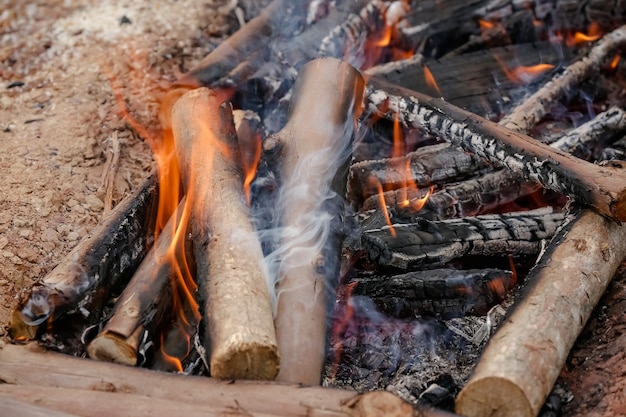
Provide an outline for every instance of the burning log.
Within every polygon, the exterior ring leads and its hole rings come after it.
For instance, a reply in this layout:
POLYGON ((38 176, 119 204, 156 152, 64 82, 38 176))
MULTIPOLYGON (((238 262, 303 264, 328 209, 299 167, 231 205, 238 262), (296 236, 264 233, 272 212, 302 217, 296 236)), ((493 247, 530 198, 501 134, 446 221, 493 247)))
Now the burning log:
POLYGON ((362 244, 369 258, 379 264, 407 270, 425 266, 439 266, 457 258, 468 255, 496 255, 509 254, 513 255, 536 254, 540 252, 542 241, 552 238, 564 219, 563 213, 553 213, 550 208, 524 212, 478 216, 473 218, 469 217, 432 222, 421 218, 416 223, 404 224, 395 224, 378 228, 366 229, 361 237, 362 244))
POLYGON ((473 156, 450 144, 444 143, 420 148, 402 157, 360 162, 352 165, 350 171, 348 192, 351 203, 359 206, 367 199, 377 193, 377 188, 373 183, 380 185, 382 189, 398 189, 410 183, 420 188, 427 188, 432 185, 461 180, 480 173, 491 168, 483 159, 473 156))
POLYGON ((584 80, 597 73, 606 60, 611 59, 611 55, 626 44, 626 26, 623 26, 603 36, 585 57, 566 68, 564 72, 549 82, 541 89, 527 99, 513 111, 511 115, 502 119, 501 124, 511 129, 515 125, 515 130, 526 131, 536 124, 546 113, 548 103, 552 103, 567 94, 584 80))
POLYGON ((152 244, 151 239, 154 232, 154 216, 152 211, 158 190, 155 176, 151 176, 133 195, 129 196, 114 209, 109 216, 84 239, 39 283, 35 285, 26 299, 21 302, 14 314, 10 329, 11 335, 15 340, 22 341, 33 339, 42 323, 55 321, 65 314, 86 317, 88 324, 97 322, 101 308, 108 298, 111 291, 128 280, 141 261, 152 244))
POLYGON ((302 69, 293 91, 290 117, 286 127, 265 142, 265 150, 274 154, 279 161, 280 199, 276 215, 281 230, 280 245, 270 257, 275 259, 278 301, 275 322, 281 360, 281 368, 277 381, 315 385, 320 383, 325 354, 327 324, 326 313, 329 302, 327 294, 332 292, 338 277, 342 231, 341 220, 350 152, 356 120, 360 112, 364 81, 356 69, 335 59, 328 58, 311 61, 302 69))
POLYGON ((436 315, 443 318, 462 317, 468 314, 484 315, 496 304, 502 302, 506 293, 516 284, 513 272, 496 269, 476 269, 466 270, 444 269, 434 269, 389 276, 373 275, 362 275, 350 281, 349 286, 354 285, 351 295, 364 295, 372 299, 383 312, 395 317, 413 317, 419 315, 436 315))
POLYGON ((621 221, 626 219, 626 174, 620 169, 601 167, 576 158, 538 142, 526 135, 509 130, 504 127, 438 99, 434 99, 417 92, 386 86, 387 91, 375 87, 378 83, 368 86, 367 96, 372 112, 387 107, 390 113, 401 114, 400 118, 412 127, 424 129, 489 160, 493 163, 507 168, 520 177, 538 182, 545 187, 577 198, 594 207, 603 214, 621 221))
POLYGON ((457 397, 456 412, 470 417, 515 415, 525 417, 536 416, 549 393, 560 371, 573 344, 626 254, 626 228, 586 209, 570 227, 562 231, 540 263, 528 277, 528 293, 515 305, 512 313, 489 342, 470 380, 457 397))
MULTIPOLYGON (((535 183, 524 181, 517 177, 513 176, 506 170, 500 170, 454 184, 448 184, 443 188, 431 194, 420 212, 420 216, 433 220, 439 220, 456 217, 473 216, 500 206, 537 191, 540 187, 535 183)), ((572 130, 549 145, 553 148, 568 152, 577 157, 588 159, 594 153, 594 149, 626 127, 626 115, 623 110, 614 107, 600 114, 593 119, 572 130)), ((404 188, 400 189, 383 193, 383 198, 386 204, 391 207, 402 207, 404 200, 423 197, 422 192, 404 188)), ((380 206, 380 196, 372 196, 363 203, 363 210, 370 210, 380 206)))
POLYGON ((593 151, 604 143, 609 142, 612 137, 626 129, 626 112, 620 108, 614 106, 602 113, 598 114, 595 118, 573 130, 550 144, 551 147, 563 150, 585 160, 592 160, 597 153, 593 151))
MULTIPOLYGON (((89 356, 94 359, 135 366, 138 358, 138 352, 142 337, 147 328, 151 328, 150 324, 162 322, 159 318, 169 313, 172 303, 172 295, 171 286, 174 273, 173 268, 175 264, 171 262, 175 254, 170 252, 176 226, 176 221, 179 216, 174 215, 168 222, 161 233, 157 238, 154 245, 145 257, 130 281, 116 302, 115 307, 108 322, 98 336, 91 341, 87 348, 89 356)), ((181 214, 186 200, 182 199, 177 212, 181 214)))
POLYGON ((314 387, 306 387, 260 382, 238 381, 222 381, 211 378, 164 373, 159 374, 145 369, 126 367, 95 361, 90 361, 39 349, 35 346, 23 347, 5 345, 0 347, 0 378, 3 382, 0 397, 10 396, 14 399, 49 409, 75 413, 84 416, 135 416, 149 410, 159 414, 159 405, 164 405, 171 415, 181 410, 194 412, 188 415, 216 416, 221 415, 305 416, 322 415, 333 417, 364 417, 380 415, 381 410, 395 410, 400 414, 384 414, 394 416, 454 417, 454 414, 423 407, 414 408, 391 393, 377 392, 361 395, 351 391, 314 387), (126 399, 130 400, 134 406, 126 407, 126 399), (70 397, 77 401, 67 401, 70 397))
POLYGON ((274 379, 280 367, 268 286, 262 267, 263 254, 251 221, 243 190, 243 176, 231 109, 226 105, 220 105, 220 99, 210 90, 202 88, 185 93, 175 104, 172 111, 172 123, 177 153, 188 198, 192 203, 191 226, 197 270, 197 276, 205 303, 206 335, 210 335, 208 342, 211 374, 217 378, 250 379, 274 379))

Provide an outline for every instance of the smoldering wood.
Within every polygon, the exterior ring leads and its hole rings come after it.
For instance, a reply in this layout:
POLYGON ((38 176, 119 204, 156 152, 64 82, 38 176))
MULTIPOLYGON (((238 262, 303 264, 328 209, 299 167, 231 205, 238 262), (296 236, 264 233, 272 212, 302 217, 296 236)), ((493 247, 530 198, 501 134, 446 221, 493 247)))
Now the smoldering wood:
POLYGON ((544 241, 552 238, 565 218, 564 214, 552 212, 552 208, 544 208, 531 211, 486 215, 439 221, 429 221, 425 219, 419 219, 414 223, 378 226, 374 220, 374 228, 364 223, 364 230, 361 236, 361 244, 369 259, 382 266, 390 266, 405 270, 426 267, 434 268, 466 255, 488 255, 492 256, 513 255, 530 255, 539 253, 544 241))
POLYGON ((273 160, 278 161, 278 174, 281 199, 276 209, 277 225, 281 230, 277 269, 274 273, 278 298, 275 322, 281 360, 281 367, 277 380, 283 382, 319 385, 325 357, 327 323, 326 314, 338 280, 341 246, 343 238, 342 219, 346 183, 356 118, 360 115, 364 82, 359 72, 348 64, 332 58, 312 60, 302 70, 294 86, 289 119, 284 128, 264 143, 266 153, 273 160))
MULTIPOLYGON (((149 370, 81 359, 44 350, 32 345, 26 347, 4 344, 0 349, 0 377, 6 390, 15 389, 10 394, 24 393, 24 398, 32 403, 37 400, 27 394, 29 389, 59 389, 58 395, 37 396, 39 400, 47 399, 60 407, 71 407, 80 403, 79 399, 91 392, 98 395, 102 402, 110 407, 114 404, 124 405, 123 398, 136 398, 140 409, 150 408, 150 404, 157 400, 192 406, 204 411, 204 415, 222 415, 232 413, 236 415, 285 416, 305 416, 318 415, 342 417, 368 417, 384 406, 395 406, 408 415, 431 417, 453 417, 454 414, 424 407, 406 408, 407 403, 389 393, 374 393, 362 395, 344 390, 260 382, 240 381, 222 381, 212 378, 166 373, 157 373, 149 370), (375 400, 378 406, 372 407, 369 414, 363 407, 375 400), (67 401, 69 392, 75 401, 67 401)), ((83 408, 80 415, 95 416, 89 408, 83 408)), ((50 403, 45 403, 46 408, 53 408, 50 403)), ((106 416, 114 414, 110 408, 106 416)))
POLYGON ((490 416, 507 416, 513 413, 520 416, 536 416, 553 386, 576 339, 621 263, 626 256, 626 228, 589 210, 585 210, 571 225, 560 232, 527 278, 527 292, 514 304, 512 312, 489 342, 469 381, 457 397, 456 412, 471 417, 490 416))
POLYGON ((569 132, 550 144, 553 147, 564 150, 583 159, 589 160, 598 159, 602 148, 614 138, 623 133, 626 128, 626 112, 618 107, 614 106, 606 111, 599 114, 588 122, 569 132))
POLYGON ((110 317, 103 329, 99 333, 87 346, 87 352, 92 359, 103 360, 133 366, 137 365, 139 349, 144 333, 149 329, 153 331, 169 313, 172 307, 172 286, 176 285, 174 273, 175 262, 182 256, 180 248, 172 248, 176 227, 184 208, 186 200, 184 197, 179 204, 177 211, 167 223, 157 238, 154 245, 146 255, 121 294, 117 299, 110 317))
POLYGON ((401 157, 359 162, 351 165, 349 177, 348 200, 354 205, 358 207, 367 199, 377 193, 376 183, 384 190, 403 188, 410 183, 420 188, 427 188, 433 184, 441 185, 449 182, 458 181, 483 172, 493 168, 482 159, 474 156, 453 145, 443 143, 419 148, 401 157))
POLYGON ((289 65, 289 69, 282 68, 281 71, 286 78, 291 68, 299 68, 308 61, 318 56, 317 52, 325 36, 343 22, 350 14, 360 11, 370 0, 359 0, 339 3, 329 8, 330 12, 311 23, 315 16, 307 16, 311 10, 307 7, 309 2, 293 2, 285 0, 274 0, 257 16, 223 42, 192 69, 181 77, 175 84, 181 86, 209 86, 219 84, 240 86, 268 62, 268 57, 279 53, 289 65))
MULTIPOLYGON (((502 63, 509 63, 513 62, 517 65, 551 64, 557 66, 562 62, 571 59, 571 51, 564 50, 548 42, 537 42, 485 49, 457 56, 446 56, 436 60, 417 61, 398 70, 392 66, 383 72, 375 68, 367 71, 393 84, 434 96, 442 96, 448 102, 477 114, 493 116, 498 116, 523 99, 527 92, 543 80, 548 80, 556 70, 548 70, 537 76, 526 75, 527 79, 512 79, 506 75, 502 63), (440 92, 426 81, 425 66, 433 74, 440 92)), ((513 71, 514 67, 507 69, 513 71)))
MULTIPOLYGON (((540 189, 538 184, 521 180, 511 176, 505 169, 484 174, 484 175, 456 183, 447 184, 441 189, 434 192, 429 196, 424 205, 416 214, 430 220, 442 220, 467 216, 475 216, 494 209, 519 198, 530 194, 540 189)), ((424 197, 424 190, 415 191, 411 189, 400 189, 382 193, 386 205, 396 212, 410 212, 412 209, 403 209, 404 201, 410 201, 424 197)), ((362 210, 372 210, 380 207, 380 196, 373 196, 364 202, 362 210)))
POLYGON ((218 378, 241 379, 273 379, 278 372, 280 362, 272 313, 268 284, 262 268, 263 253, 250 218, 243 190, 243 174, 231 108, 221 102, 217 95, 206 87, 187 92, 175 104, 172 111, 172 122, 177 156, 187 197, 192 205, 191 223, 198 280, 205 305, 206 344, 210 355, 211 375, 218 378))
POLYGON ((34 285, 27 297, 21 301, 13 315, 10 330, 12 337, 19 341, 31 340, 35 338, 39 329, 52 328, 65 316, 77 317, 87 325, 95 323, 100 319, 102 307, 109 297, 112 290, 117 289, 127 282, 153 243, 155 218, 154 208, 158 193, 156 175, 151 175, 137 190, 134 194, 128 196, 113 209, 109 216, 95 228, 40 282, 34 285))
POLYGON ((586 56, 565 68, 563 72, 555 77, 527 99, 509 116, 505 117, 501 122, 505 126, 517 126, 518 130, 526 131, 536 124, 545 115, 549 108, 549 104, 565 96, 569 93, 584 80, 599 72, 602 66, 609 60, 613 58, 613 54, 626 44, 626 26, 622 26, 603 36, 593 47, 586 56))
POLYGON ((378 111, 390 118, 397 114, 402 122, 409 126, 423 129, 482 157, 497 165, 503 166, 525 179, 535 181, 547 188, 572 196, 593 207, 605 215, 620 220, 626 220, 626 174, 620 169, 601 167, 579 159, 538 142, 526 135, 518 133, 438 99, 434 99, 417 92, 389 86, 382 82, 371 80, 367 88, 368 107, 373 112, 378 111))
MULTIPOLYGON (((244 71, 251 74, 257 70, 264 61, 263 54, 273 37, 277 37, 287 28, 293 28, 293 24, 288 24, 292 20, 299 21, 305 16, 305 2, 292 2, 285 0, 274 0, 255 17, 239 30, 222 42, 190 71, 182 76, 175 84, 182 86, 191 86, 210 85, 239 67, 240 72, 242 65, 248 68, 244 71)), ((290 33, 284 33, 285 36, 290 36, 290 33)))
MULTIPOLYGON (((499 170, 460 182, 446 185, 432 194, 419 214, 423 217, 433 220, 440 220, 457 217, 477 215, 493 209, 539 190, 539 185, 532 182, 524 181, 505 170, 499 170)), ((570 153, 579 158, 588 159, 599 148, 605 143, 626 127, 626 120, 624 111, 615 107, 600 114, 593 119, 572 130, 550 143, 551 147, 570 153)), ((397 211, 407 197, 412 197, 415 191, 401 188, 396 190, 383 193, 383 197, 386 204, 397 211)), ((363 205, 363 210, 370 210, 380 206, 380 197, 374 196, 365 201, 363 205)), ((414 197, 419 199, 423 193, 414 197)))
POLYGON ((503 301, 505 295, 516 283, 512 272, 499 269, 481 269, 459 270, 446 268, 412 272, 387 276, 376 273, 369 275, 361 274, 356 278, 351 280, 348 285, 353 285, 352 294, 369 296, 383 312, 394 317, 413 317, 421 315, 435 315, 443 318, 462 317, 469 314, 476 315, 484 315, 495 305, 503 301))

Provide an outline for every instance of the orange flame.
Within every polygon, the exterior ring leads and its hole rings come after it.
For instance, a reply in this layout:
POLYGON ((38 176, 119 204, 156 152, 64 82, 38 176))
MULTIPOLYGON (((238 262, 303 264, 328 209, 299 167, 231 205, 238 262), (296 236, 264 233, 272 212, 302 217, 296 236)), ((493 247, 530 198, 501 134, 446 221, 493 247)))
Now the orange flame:
POLYGON ((615 69, 616 69, 620 61, 621 57, 621 56, 618 52, 609 65, 610 69, 614 70, 615 69))
POLYGON ((432 73, 428 67, 428 66, 424 65, 424 73, 426 84, 435 89, 439 95, 440 96, 442 96, 441 90, 440 90, 438 85, 432 73))
POLYGON ((492 22, 480 19, 479 20, 478 22, 481 29, 482 30, 486 30, 491 29, 495 27, 495 24, 492 22))
POLYGON ((381 212, 382 212, 386 222, 389 227, 391 235, 394 237, 396 236, 396 232, 394 227, 391 221, 390 217, 385 200, 384 194, 381 183, 372 177, 370 177, 370 181, 372 181, 374 186, 376 187, 379 204, 381 212))
POLYGON ((262 142, 260 134, 256 134, 249 138, 251 143, 242 143, 242 139, 240 135, 240 145, 242 149, 242 163, 244 174, 244 178, 243 189, 248 207, 251 203, 251 184, 255 177, 259 162, 260 162, 262 151, 262 142), (254 148, 251 152, 249 148, 254 148))
POLYGON ((579 32, 575 32, 572 36, 571 32, 566 35, 565 42, 567 46, 572 47, 585 43, 592 42, 600 38, 603 33, 601 28, 599 24, 594 22, 589 25, 587 33, 579 32))
POLYGON ((376 32, 368 36, 363 49, 365 52, 365 61, 361 67, 362 69, 366 69, 378 64, 385 52, 390 54, 395 59, 407 59, 413 55, 414 51, 403 50, 401 47, 393 46, 397 31, 398 26, 410 8, 409 2, 405 0, 395 1, 386 4, 380 11, 380 15, 378 21, 384 22, 384 26, 376 32))
POLYGON ((494 55, 494 57, 500 65, 506 75, 512 83, 523 85, 531 82, 546 72, 554 68, 554 65, 544 63, 531 66, 519 66, 511 70, 502 60, 498 55, 494 55))

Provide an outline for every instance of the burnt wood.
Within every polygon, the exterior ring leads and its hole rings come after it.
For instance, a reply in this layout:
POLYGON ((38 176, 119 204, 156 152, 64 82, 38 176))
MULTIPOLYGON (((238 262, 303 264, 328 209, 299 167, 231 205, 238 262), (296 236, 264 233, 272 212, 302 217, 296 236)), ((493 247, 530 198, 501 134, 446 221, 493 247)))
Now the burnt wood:
POLYGON ((476 157, 455 146, 444 143, 419 148, 415 151, 409 153, 402 157, 360 162, 353 164, 350 168, 348 196, 350 203, 358 207, 366 200, 377 193, 377 183, 384 190, 396 189, 405 187, 411 183, 420 188, 427 188, 432 185, 442 185, 449 182, 458 181, 491 169, 491 165, 487 164, 484 159, 476 157))
POLYGON ((516 283, 512 272, 498 269, 476 269, 466 270, 444 269, 433 269, 388 276, 376 274, 367 275, 363 274, 349 282, 348 285, 353 285, 352 294, 369 296, 383 312, 395 317, 413 317, 419 315, 435 315, 445 319, 455 317, 462 317, 468 314, 477 315, 486 314, 489 309, 503 300, 505 295, 516 283))
POLYGON ((566 194, 592 206, 605 215, 621 221, 626 219, 626 174, 619 168, 600 167, 579 159, 538 142, 526 135, 512 131, 504 127, 438 99, 434 99, 420 93, 387 85, 383 82, 371 80, 367 90, 368 107, 373 111, 378 111, 390 118, 397 116, 408 126, 423 129, 482 157, 493 163, 507 168, 524 179, 535 181, 550 189, 566 194))
POLYGON ((379 265, 390 266, 406 270, 422 267, 436 267, 466 255, 489 255, 494 256, 532 254, 539 254, 543 240, 550 240, 566 217, 561 213, 553 213, 551 209, 545 208, 526 212, 517 212, 498 215, 487 215, 439 221, 430 221, 419 218, 416 223, 387 225, 376 228, 364 224, 365 229, 361 236, 361 243, 369 258, 379 265))
MULTIPOLYGON (((34 286, 26 298, 20 302, 14 314, 10 329, 13 339, 20 341, 30 340, 36 337, 38 331, 75 328, 69 322, 76 319, 85 326, 98 322, 101 318, 102 307, 114 290, 119 290, 130 278, 154 242, 155 211, 158 192, 156 175, 152 175, 140 186, 134 194, 128 196, 114 208, 108 217, 95 228, 39 283, 34 286)), ((67 349, 81 349, 64 344, 67 349)))

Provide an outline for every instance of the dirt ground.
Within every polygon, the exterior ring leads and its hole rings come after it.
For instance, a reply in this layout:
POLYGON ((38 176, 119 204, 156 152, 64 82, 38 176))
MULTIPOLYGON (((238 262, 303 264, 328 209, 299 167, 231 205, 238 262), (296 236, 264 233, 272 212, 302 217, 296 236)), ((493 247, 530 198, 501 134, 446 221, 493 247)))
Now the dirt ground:
MULTIPOLYGON (((115 203, 135 188, 147 175, 153 164, 149 148, 121 119, 114 89, 121 94, 134 118, 153 133, 158 132, 158 97, 179 74, 188 69, 237 26, 234 10, 237 1, 147 0, 113 0, 105 2, 90 0, 50 0, 46 1, 0 0, 0 171, 3 180, 0 184, 0 336, 8 341, 6 330, 18 298, 55 266, 105 215, 103 177, 107 160, 112 154, 112 137, 116 133, 121 145, 119 167, 116 171, 113 196, 115 203)), ((603 416, 626 415, 626 314, 626 273, 622 273, 612 284, 569 358, 559 383, 572 397, 563 410, 565 416, 603 416)))

